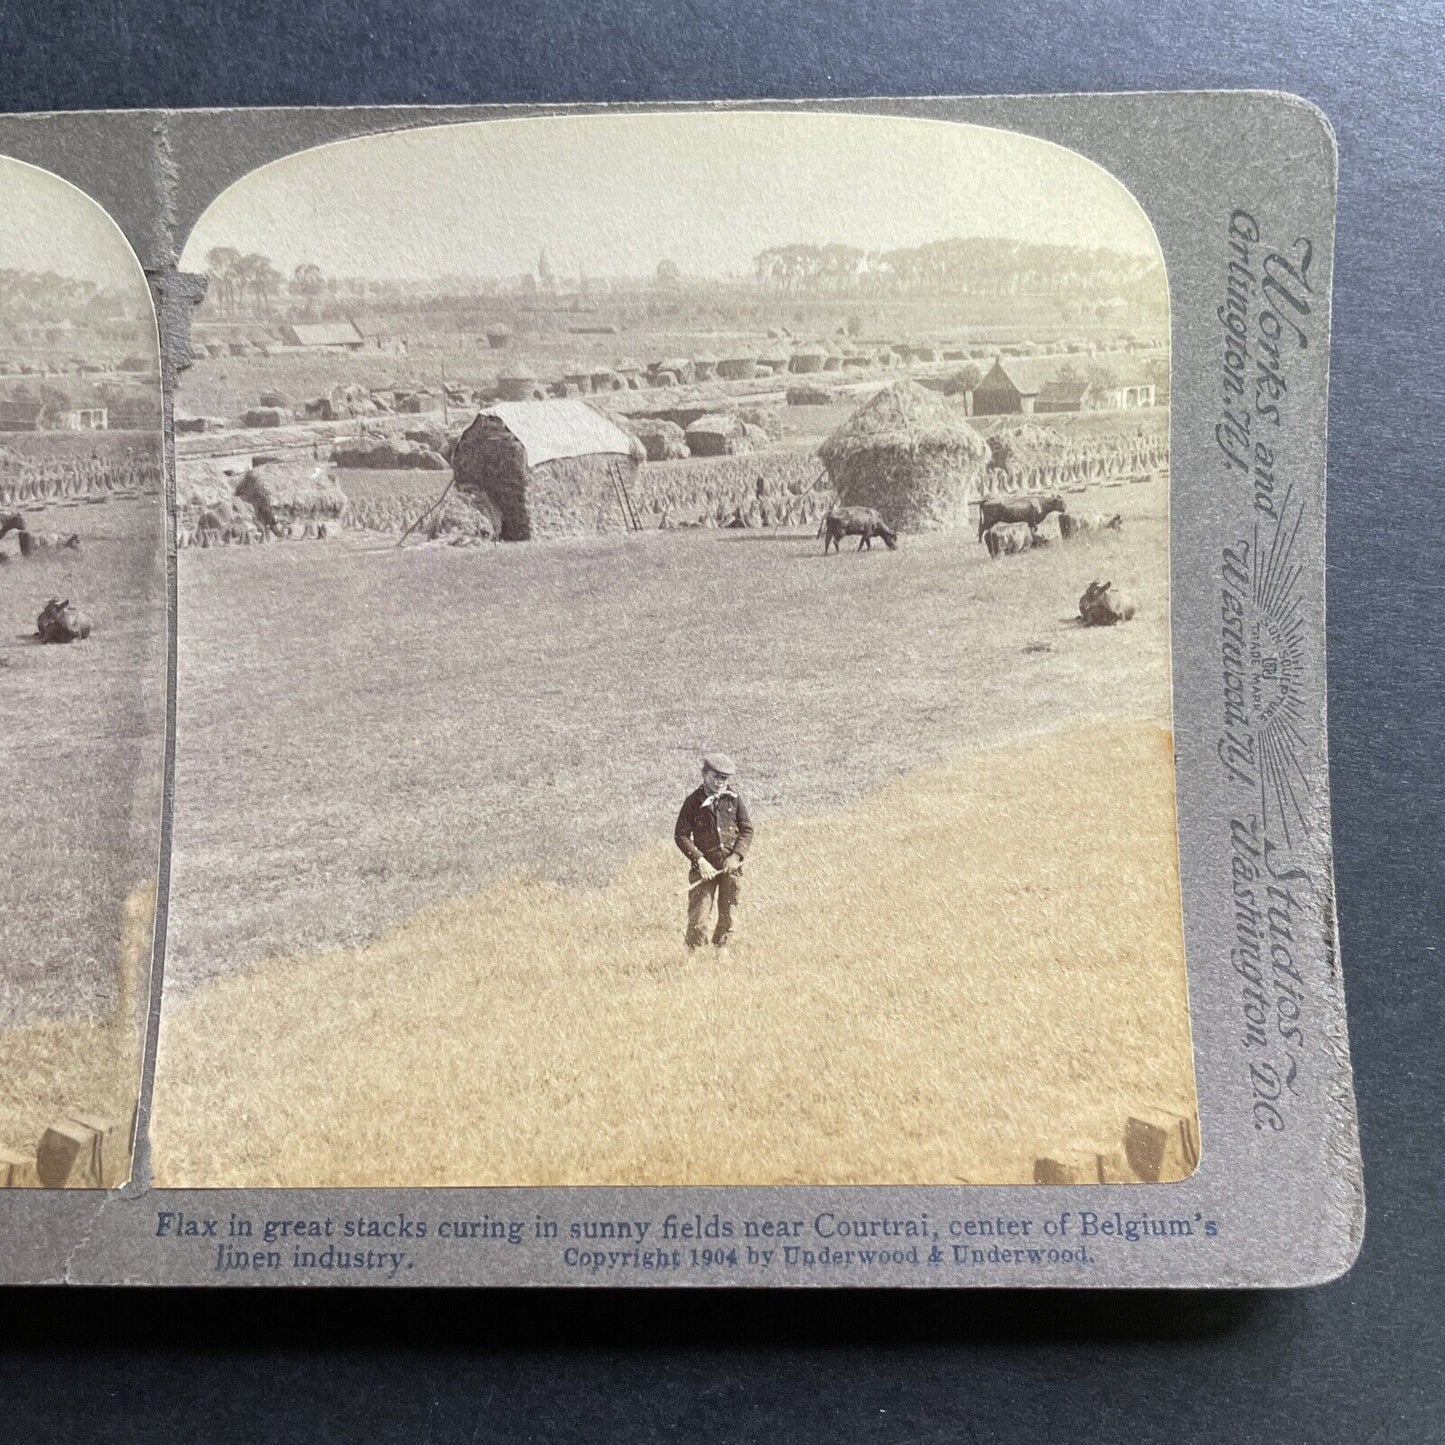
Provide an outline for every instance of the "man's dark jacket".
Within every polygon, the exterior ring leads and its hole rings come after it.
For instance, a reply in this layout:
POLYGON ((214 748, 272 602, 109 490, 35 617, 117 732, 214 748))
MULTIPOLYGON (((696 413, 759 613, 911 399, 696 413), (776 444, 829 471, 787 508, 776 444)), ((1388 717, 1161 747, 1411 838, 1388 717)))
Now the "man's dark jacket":
POLYGON ((675 828, 675 843, 691 862, 696 863, 699 857, 705 857, 714 868, 721 868, 729 853, 744 858, 755 832, 746 805, 741 796, 731 790, 720 793, 712 803, 705 805, 708 796, 705 788, 700 786, 683 802, 675 828))

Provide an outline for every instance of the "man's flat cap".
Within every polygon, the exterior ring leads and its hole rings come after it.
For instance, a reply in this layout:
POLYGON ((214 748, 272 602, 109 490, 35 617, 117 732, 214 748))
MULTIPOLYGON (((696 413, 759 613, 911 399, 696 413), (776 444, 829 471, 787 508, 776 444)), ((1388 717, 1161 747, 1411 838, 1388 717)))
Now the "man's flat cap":
POLYGON ((724 777, 729 777, 737 773, 737 767, 731 758, 722 752, 710 752, 702 757, 702 765, 706 769, 724 777))

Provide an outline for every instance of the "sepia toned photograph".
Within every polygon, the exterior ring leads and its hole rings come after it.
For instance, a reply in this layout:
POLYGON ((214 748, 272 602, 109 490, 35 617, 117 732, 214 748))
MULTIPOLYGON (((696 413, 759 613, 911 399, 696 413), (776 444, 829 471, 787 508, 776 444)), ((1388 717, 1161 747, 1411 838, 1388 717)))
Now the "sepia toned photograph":
POLYGON ((146 278, 128 241, 101 207, 61 178, 19 161, 0 157, 0 605, 0 822, 7 843, 0 878, 0 1188, 112 1188, 128 1180, 148 1006, 160 830, 167 635, 161 381, 155 319, 146 278))
POLYGON ((551 117, 421 127, 304 150, 250 172, 213 201, 187 238, 179 270, 206 278, 175 400, 177 596, 176 761, 167 954, 151 1122, 155 1182, 163 1187, 1132 1183, 1183 1180, 1200 1161, 1180 896, 1170 664, 1170 312, 1164 263, 1150 219, 1119 181, 1080 155, 1029 136, 964 124, 856 114, 702 112, 551 117))

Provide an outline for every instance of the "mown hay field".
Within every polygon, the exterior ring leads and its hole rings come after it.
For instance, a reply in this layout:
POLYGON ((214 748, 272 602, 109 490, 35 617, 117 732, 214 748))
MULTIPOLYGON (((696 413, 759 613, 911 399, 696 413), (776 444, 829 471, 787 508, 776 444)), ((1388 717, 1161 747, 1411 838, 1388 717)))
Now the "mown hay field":
POLYGON ((1075 1146, 1116 1149, 1127 1117, 1145 1103, 1194 1110, 1174 843, 1173 766, 1167 731, 1152 723, 1098 723, 914 772, 839 812, 771 819, 747 868, 746 939, 727 953, 681 948, 682 877, 670 844, 651 844, 625 859, 614 882, 594 892, 517 877, 422 913, 367 947, 269 964, 221 982, 167 1011, 152 1125, 160 1184, 200 1186, 1030 1182, 1035 1157, 1075 1146))
POLYGON ((1166 488, 1157 482, 1084 494, 1070 505, 1126 514, 1125 532, 993 563, 967 533, 904 537, 898 550, 827 557, 812 534, 765 531, 645 533, 468 551, 379 548, 352 534, 327 545, 240 549, 181 556, 177 783, 167 985, 156 1106, 157 1165, 167 1183, 598 1182, 614 1164, 629 1178, 856 1178, 947 1178, 989 1168, 1013 1178, 1028 1150, 1111 1139, 1118 1109, 1193 1098, 1178 933, 1169 724, 1166 488), (682 865, 666 838, 707 745, 734 752, 760 829, 744 945, 724 960, 681 950, 682 865), (1133 593, 1140 611, 1126 627, 1092 630, 1073 623, 1079 592, 1097 576, 1133 593), (975 1060, 979 1093, 924 1135, 960 1057, 975 1060), (970 880, 994 856, 1013 883, 976 893, 970 880), (539 1150, 525 1147, 545 1112, 571 1121, 539 1150), (940 828, 927 800, 953 796, 965 826, 940 828), (774 1149, 766 1139, 796 1105, 802 1133, 774 1149), (913 1120, 900 1150, 876 1149, 905 1114, 913 1120), (1033 750, 996 770, 985 755, 1024 744, 1033 750), (656 1110, 662 1135, 626 1132, 656 1110), (1055 1113, 1070 1139, 1037 1137, 1055 1113), (855 1047, 878 1024, 876 1053, 855 1047))
POLYGON ((653 532, 479 549, 399 548, 350 532, 325 543, 218 549, 179 557, 177 757, 167 988, 180 991, 265 958, 359 943, 429 904, 521 872, 579 887, 607 883, 623 858, 667 829, 708 745, 730 749, 763 816, 844 806, 884 781, 963 753, 1104 716, 1170 721, 1165 486, 1155 483, 1082 494, 1071 505, 1126 513, 1125 530, 1077 550, 1060 546, 994 563, 967 532, 903 537, 897 550, 825 557, 815 535, 765 530, 653 532), (1076 627, 1077 598, 1094 576, 1134 593, 1139 616, 1117 631, 1076 627))
POLYGON ((6 841, 6 867, 0 871, 0 1146, 32 1146, 59 1102, 65 1108, 101 1110, 119 1075, 131 1076, 139 1060, 135 1034, 108 1028, 121 999, 122 918, 135 889, 154 886, 158 861, 165 691, 166 628, 162 498, 156 497, 22 509, 33 532, 80 533, 83 549, 20 558, 12 533, 0 546, 8 558, 0 567, 0 822, 6 841), (70 598, 94 620, 92 636, 70 646, 40 646, 33 638, 37 614, 50 597, 70 598))

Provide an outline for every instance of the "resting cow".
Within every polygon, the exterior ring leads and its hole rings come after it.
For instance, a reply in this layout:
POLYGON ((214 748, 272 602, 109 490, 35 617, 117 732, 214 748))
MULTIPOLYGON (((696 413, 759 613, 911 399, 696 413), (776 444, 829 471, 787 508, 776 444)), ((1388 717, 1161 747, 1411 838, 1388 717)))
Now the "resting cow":
POLYGON ((1132 619, 1135 613, 1135 607, 1131 600, 1121 594, 1111 594, 1112 583, 1094 581, 1089 584, 1079 602, 1080 618, 1085 626, 1109 626, 1132 619))
POLYGON ((1062 512, 1059 518, 1060 533, 1063 541, 1073 541, 1107 530, 1122 532, 1122 515, 1117 513, 1107 518, 1098 515, 1090 516, 1083 516, 1062 512))
POLYGON ((38 615, 36 635, 42 644, 66 644, 89 637, 92 627, 91 620, 68 601, 52 598, 38 615))
POLYGON ((871 540, 875 537, 881 538, 890 551, 897 548, 897 534, 885 522, 880 513, 874 509, 865 507, 844 507, 830 512, 825 516, 822 529, 825 539, 824 551, 826 556, 830 546, 836 551, 840 550, 841 537, 857 535, 860 539, 857 550, 871 549, 871 540))
POLYGON ((1053 512, 1063 515, 1067 512, 1064 500, 1058 494, 1034 498, 1016 498, 986 497, 979 502, 979 519, 978 540, 983 541, 987 532, 999 523, 1016 524, 1027 524, 1032 534, 1044 519, 1053 512))
POLYGON ((24 529, 17 531, 21 554, 25 557, 31 557, 40 552, 55 550, 71 550, 78 551, 82 548, 79 534, 33 533, 24 529))
POLYGON ((1016 555, 1030 550, 1043 543, 1044 539, 1031 530, 1027 523, 1000 523, 993 525, 983 537, 991 558, 996 559, 1001 556, 1016 555))

